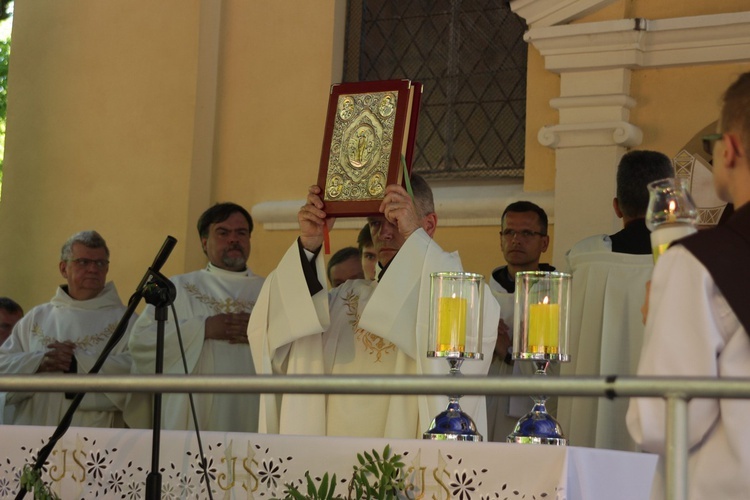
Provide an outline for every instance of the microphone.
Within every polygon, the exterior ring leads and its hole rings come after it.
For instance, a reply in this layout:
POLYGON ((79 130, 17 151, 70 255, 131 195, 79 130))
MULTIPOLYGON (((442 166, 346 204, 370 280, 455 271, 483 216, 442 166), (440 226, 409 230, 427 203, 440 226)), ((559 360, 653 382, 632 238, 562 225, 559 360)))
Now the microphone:
POLYGON ((159 272, 161 268, 167 260, 175 246, 177 242, 177 239, 171 236, 168 236, 162 246, 154 260, 151 266, 151 270, 155 272, 159 272))
POLYGON ((177 242, 177 239, 171 236, 167 236, 167 237, 161 248, 155 258, 151 266, 142 279, 142 280, 136 289, 138 294, 143 290, 145 285, 149 282, 153 274, 158 273, 167 260, 175 246, 177 242))

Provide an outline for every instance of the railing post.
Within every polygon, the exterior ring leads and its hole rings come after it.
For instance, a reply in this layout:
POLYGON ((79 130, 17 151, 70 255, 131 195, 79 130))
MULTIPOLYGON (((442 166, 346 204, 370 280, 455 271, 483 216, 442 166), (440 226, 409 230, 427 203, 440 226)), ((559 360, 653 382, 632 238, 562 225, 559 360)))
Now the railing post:
POLYGON ((688 441, 688 433, 687 400, 685 394, 668 394, 667 399, 666 430, 665 482, 666 500, 687 500, 688 441))

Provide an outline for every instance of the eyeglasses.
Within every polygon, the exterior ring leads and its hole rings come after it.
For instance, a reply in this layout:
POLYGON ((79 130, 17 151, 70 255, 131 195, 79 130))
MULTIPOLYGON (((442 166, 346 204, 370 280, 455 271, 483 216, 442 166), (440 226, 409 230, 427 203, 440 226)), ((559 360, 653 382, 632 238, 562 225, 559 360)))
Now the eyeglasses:
POLYGON ((723 133, 716 133, 708 135, 701 137, 703 150, 709 155, 713 156, 713 149, 714 145, 717 140, 721 140, 723 137, 723 133))
POLYGON ((98 269, 104 269, 109 265, 109 261, 104 259, 100 259, 96 260, 83 258, 76 259, 72 259, 68 262, 71 262, 82 268, 88 268, 90 264, 94 264, 98 269))
POLYGON ((510 240, 517 236, 521 240, 528 240, 535 236, 548 236, 544 233, 530 230, 525 230, 517 231, 513 229, 506 229, 500 232, 500 234, 503 237, 510 240))

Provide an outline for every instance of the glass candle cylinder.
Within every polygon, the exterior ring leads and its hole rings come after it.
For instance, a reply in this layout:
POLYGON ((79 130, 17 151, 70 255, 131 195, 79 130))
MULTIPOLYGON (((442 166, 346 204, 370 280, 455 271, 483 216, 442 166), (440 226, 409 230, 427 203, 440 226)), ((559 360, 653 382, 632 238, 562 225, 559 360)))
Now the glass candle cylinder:
POLYGON ((534 271, 516 273, 515 309, 514 320, 513 357, 519 359, 568 361, 568 340, 569 310, 571 291, 571 275, 566 273, 534 271))
POLYGON ((428 347, 428 356, 449 356, 474 357, 481 352, 482 334, 482 311, 484 287, 484 278, 480 274, 457 272, 437 272, 431 274, 431 302, 428 347))
POLYGON ((654 262, 663 254, 672 242, 696 232, 696 225, 698 221, 698 212, 687 185, 687 179, 668 178, 655 181, 648 184, 649 196, 649 202, 646 215, 646 223, 651 232, 651 239, 654 262))

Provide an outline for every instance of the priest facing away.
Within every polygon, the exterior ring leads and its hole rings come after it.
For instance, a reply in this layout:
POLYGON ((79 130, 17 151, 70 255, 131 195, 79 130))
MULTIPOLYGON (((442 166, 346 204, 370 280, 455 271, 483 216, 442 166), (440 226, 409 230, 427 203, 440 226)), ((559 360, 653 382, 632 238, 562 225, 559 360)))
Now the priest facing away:
MULTIPOLYGON (((306 203, 298 213, 300 235, 265 282, 248 326, 248 335, 257 373, 358 376, 434 374, 446 375, 449 367, 444 359, 426 357, 430 300, 430 273, 441 271, 462 271, 459 255, 443 251, 432 239, 437 223, 432 192, 428 184, 419 175, 412 175, 414 201, 402 186, 389 185, 379 209, 382 215, 367 218, 379 264, 378 280, 349 280, 329 292, 323 287, 326 278, 325 263, 319 254, 324 237, 324 224, 333 227, 335 219, 327 217, 318 186, 310 187, 306 203)), ((388 395, 280 395, 265 394, 261 399, 258 431, 268 433, 420 439, 435 416, 446 408, 446 396, 388 395)), ((486 288, 484 295, 483 344, 484 360, 464 363, 461 370, 466 374, 487 374, 496 339, 500 308, 486 288)), ((473 417, 480 433, 487 436, 485 397, 461 398, 462 409, 473 417)))

